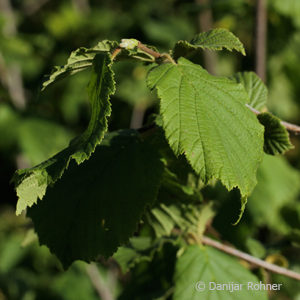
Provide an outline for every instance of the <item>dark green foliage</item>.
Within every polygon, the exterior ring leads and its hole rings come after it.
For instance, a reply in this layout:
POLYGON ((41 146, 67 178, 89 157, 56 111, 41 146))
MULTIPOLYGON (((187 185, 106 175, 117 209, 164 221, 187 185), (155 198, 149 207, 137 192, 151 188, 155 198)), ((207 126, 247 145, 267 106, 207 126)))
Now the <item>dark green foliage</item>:
POLYGON ((163 166, 157 153, 148 143, 142 141, 136 131, 123 131, 110 134, 106 137, 89 160, 78 166, 73 162, 60 180, 52 187, 48 189, 44 199, 28 210, 28 214, 32 219, 41 244, 46 244, 67 268, 73 261, 78 259, 89 261, 96 259, 97 255, 111 256, 120 244, 126 243, 137 228, 138 223, 146 207, 154 202, 160 182, 163 166))

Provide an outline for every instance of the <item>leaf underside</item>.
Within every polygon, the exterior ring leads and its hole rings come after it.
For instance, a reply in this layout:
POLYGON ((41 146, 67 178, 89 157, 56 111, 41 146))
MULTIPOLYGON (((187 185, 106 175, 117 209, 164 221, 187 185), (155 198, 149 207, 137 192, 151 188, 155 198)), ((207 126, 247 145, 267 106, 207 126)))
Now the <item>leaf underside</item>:
POLYGON ((78 166, 73 160, 60 180, 56 182, 53 186, 48 188, 44 199, 28 209, 28 215, 32 219, 41 244, 47 245, 54 254, 58 257, 66 268, 74 261, 78 259, 88 261, 94 260, 99 254, 107 257, 111 256, 118 246, 127 242, 137 228, 138 223, 147 205, 151 205, 155 199, 159 186, 163 168, 158 152, 150 145, 139 138, 139 134, 133 130, 126 130, 108 134, 97 148, 91 158, 78 166))
POLYGON ((200 33, 193 38, 190 42, 184 41, 178 41, 175 45, 173 52, 174 59, 178 59, 180 57, 186 57, 198 51, 203 49, 214 50, 221 50, 224 48, 230 51, 235 50, 245 55, 245 50, 242 43, 240 41, 235 35, 226 29, 222 28, 217 29, 213 29, 209 31, 200 33))
POLYGON ((188 161, 204 182, 214 178, 218 179, 230 190, 235 187, 239 188, 244 202, 251 192, 256 184, 256 172, 263 155, 263 128, 259 123, 255 116, 245 105, 249 100, 245 91, 242 86, 226 78, 216 77, 209 74, 200 66, 192 63, 184 58, 180 58, 177 65, 171 64, 163 64, 151 70, 147 79, 150 88, 156 88, 161 102, 160 107, 163 118, 163 125, 168 142, 177 156, 184 153, 188 161))
POLYGON ((255 299, 266 300, 268 299, 266 291, 262 290, 253 290, 247 287, 249 283, 258 284, 259 282, 257 278, 248 270, 239 263, 233 258, 213 248, 194 245, 188 247, 182 256, 177 260, 174 279, 175 285, 174 300, 199 300, 206 299, 215 300, 224 299, 228 300, 241 299, 250 300, 255 299), (230 291, 230 286, 226 291, 226 287, 222 290, 218 290, 210 283, 215 283, 220 285, 225 284, 243 284, 241 290, 236 290, 230 291), (196 287, 202 287, 206 285, 203 291, 198 291, 196 287), (196 286, 199 281, 205 284, 201 285, 196 286))
POLYGON ((109 98, 115 91, 114 75, 110 65, 111 61, 110 57, 108 53, 100 53, 95 56, 93 63, 92 74, 88 87, 88 91, 91 108, 91 116, 89 124, 84 133, 71 141, 69 146, 51 158, 32 168, 28 169, 18 170, 13 179, 19 199, 17 205, 17 209, 16 213, 20 214, 27 206, 31 206, 36 203, 38 198, 42 199, 46 192, 47 187, 57 181, 62 175, 73 158, 79 164, 88 159, 95 149, 96 145, 101 142, 107 129, 107 119, 111 113, 111 106, 109 98))
POLYGON ((295 147, 291 143, 289 138, 289 134, 287 130, 281 123, 280 119, 276 117, 269 113, 260 113, 257 117, 261 124, 265 127, 264 138, 264 150, 266 153, 271 155, 282 154, 289 150, 293 149, 295 147))
POLYGON ((63 66, 59 66, 55 67, 53 71, 47 80, 43 83, 42 90, 43 90, 50 85, 68 76, 84 70, 92 66, 95 55, 100 53, 107 52, 107 53, 111 51, 118 46, 118 42, 114 41, 105 40, 98 43, 95 47, 91 48, 87 48, 81 47, 71 53, 67 61, 67 64, 63 66))

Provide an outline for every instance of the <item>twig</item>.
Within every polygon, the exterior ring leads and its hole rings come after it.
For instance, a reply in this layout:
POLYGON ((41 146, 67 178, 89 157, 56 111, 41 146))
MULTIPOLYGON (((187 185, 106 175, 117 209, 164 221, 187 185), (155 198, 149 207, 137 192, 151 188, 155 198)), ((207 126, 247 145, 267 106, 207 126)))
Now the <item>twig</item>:
POLYGON ((91 282, 98 294, 100 299, 105 300, 113 300, 115 299, 110 290, 106 284, 103 280, 95 263, 90 263, 86 268, 87 275, 88 275, 91 281, 91 282))
MULTIPOLYGON (((174 60, 169 56, 171 55, 163 54, 162 54, 151 49, 146 46, 140 42, 139 41, 138 48, 158 59, 159 58, 166 57, 171 63, 175 64, 174 60)), ((297 134, 300 133, 300 126, 290 123, 283 121, 281 121, 281 123, 284 127, 290 131, 297 133, 297 134)), ((246 104, 246 105, 251 111, 257 115, 261 113, 257 110, 251 107, 250 105, 246 104)), ((116 48, 112 54, 112 59, 116 58, 115 57, 121 50, 120 48, 116 48)))
MULTIPOLYGON (((14 63, 10 66, 6 66, 6 63, 1 53, 0 54, 0 79, 3 83, 7 89, 12 102, 16 107, 20 109, 24 109, 26 105, 26 100, 21 69, 20 66, 14 63)), ((7 17, 3 31, 4 35, 10 38, 16 36, 17 32, 17 25, 15 16, 13 8, 11 4, 10 0, 0 0, 0 9, 7 17)))
POLYGON ((90 6, 89 1, 87 0, 72 0, 73 7, 79 12, 84 14, 89 13, 91 9, 90 6))
POLYGON ((274 273, 280 274, 300 281, 300 274, 282 267, 272 264, 260 259, 254 257, 248 254, 228 246, 209 238, 210 237, 203 236, 202 239, 203 244, 205 244, 211 246, 224 252, 237 257, 255 265, 261 267, 274 273))
POLYGON ((1 0, 0 3, 0 10, 5 18, 5 23, 3 29, 4 34, 8 36, 12 36, 16 35, 17 31, 17 28, 15 16, 10 0, 1 0))
MULTIPOLYGON (((201 6, 201 9, 198 14, 198 27, 200 30, 200 32, 207 31, 213 28, 213 21, 211 5, 211 0, 195 0, 197 4, 201 6)), ((210 74, 216 74, 217 56, 216 52, 207 50, 204 50, 203 53, 204 63, 205 67, 210 74)))
MULTIPOLYGON (((283 125, 286 129, 295 133, 298 134, 300 133, 300 126, 290 123, 283 121, 281 121, 281 125, 283 125)), ((249 105, 247 103, 246 105, 251 111, 257 115, 258 115, 262 112, 260 112, 249 105)))
POLYGON ((111 55, 111 59, 114 60, 119 53, 120 53, 122 49, 119 47, 117 47, 113 52, 111 55))
POLYGON ((266 43, 267 21, 267 14, 266 1, 264 0, 257 0, 256 17, 256 64, 255 69, 258 76, 265 82, 266 80, 266 43))
POLYGON ((137 129, 141 127, 142 126, 145 113, 146 109, 146 105, 143 103, 138 103, 134 105, 131 117, 130 126, 130 128, 135 129, 137 129))
POLYGON ((31 4, 24 4, 23 8, 24 12, 26 15, 30 16, 34 14, 39 11, 42 7, 50 1, 51 0, 38 0, 40 1, 36 1, 29 3, 31 4))
POLYGON ((149 48, 145 45, 140 42, 139 42, 137 47, 143 51, 149 54, 157 59, 162 57, 163 56, 162 54, 155 51, 149 48))

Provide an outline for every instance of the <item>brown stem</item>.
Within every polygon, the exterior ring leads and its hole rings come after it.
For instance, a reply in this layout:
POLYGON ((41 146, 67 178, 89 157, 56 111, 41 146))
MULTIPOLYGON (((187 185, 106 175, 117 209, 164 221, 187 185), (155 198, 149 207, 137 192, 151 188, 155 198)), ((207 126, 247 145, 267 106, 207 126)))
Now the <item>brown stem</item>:
MULTIPOLYGON (((140 42, 139 41, 138 48, 140 49, 156 58, 160 58, 164 56, 172 63, 175 63, 172 58, 168 55, 157 52, 149 48, 140 42)), ((290 131, 297 133, 297 134, 300 133, 300 126, 283 121, 281 121, 281 123, 284 127, 290 131)), ((247 107, 253 112, 257 115, 261 113, 260 112, 250 106, 251 105, 246 104, 247 107)), ((120 48, 118 48, 113 52, 112 56, 114 57, 121 51, 120 48)))
POLYGON ((100 299, 107 300, 113 300, 115 299, 106 283, 104 281, 95 263, 90 263, 86 268, 87 275, 88 275, 93 286, 97 292, 98 295, 100 299))
POLYGON ((23 7, 24 13, 29 16, 30 16, 38 12, 43 6, 47 4, 50 0, 38 0, 34 2, 30 2, 30 4, 25 4, 27 3, 26 1, 23 7))
POLYGON ((260 259, 254 257, 248 254, 228 246, 216 241, 209 238, 210 237, 203 236, 202 239, 203 244, 205 244, 213 247, 231 255, 235 256, 248 262, 259 267, 261 267, 274 273, 280 274, 300 281, 300 274, 282 267, 272 264, 260 259))
POLYGON ((264 0, 257 0, 256 19, 256 63, 255 69, 258 76, 265 82, 266 80, 266 44, 267 22, 267 16, 266 1, 264 0))
POLYGON ((134 105, 131 118, 130 127, 130 128, 135 129, 137 129, 141 127, 142 126, 145 113, 146 109, 146 105, 142 103, 138 103, 134 105))
POLYGON ((3 17, 5 17, 5 22, 3 27, 3 31, 5 35, 9 36, 13 36, 16 35, 17 31, 17 28, 15 16, 10 0, 1 0, 0 3, 0 10, 3 14, 3 17))
MULTIPOLYGON (((300 126, 290 123, 283 121, 281 121, 281 125, 283 125, 286 129, 295 133, 298 134, 300 133, 300 126)), ((260 112, 249 105, 247 103, 246 105, 254 114, 258 115, 262 112, 260 112)))
POLYGON ((116 56, 120 53, 122 49, 119 47, 117 48, 113 51, 113 52, 111 56, 111 59, 114 60, 116 56))
POLYGON ((156 58, 161 58, 162 56, 163 55, 149 48, 145 45, 140 42, 139 42, 137 47, 143 51, 147 53, 156 58))
MULTIPOLYGON (((198 27, 200 32, 207 31, 213 28, 213 20, 211 6, 211 0, 196 0, 196 2, 201 8, 198 15, 198 27)), ((212 74, 216 74, 217 56, 215 52, 207 50, 203 50, 204 65, 208 72, 212 74)))
MULTIPOLYGON (((0 52, 0 79, 6 87, 10 96, 11 100, 16 107, 20 109, 24 109, 26 104, 25 92, 23 82, 22 74, 20 66, 14 63, 9 66, 7 66, 3 56, 2 56, 0 52)), ((10 0, 0 0, 0 11, 2 11, 7 18, 5 25, 3 29, 3 33, 8 37, 12 37, 16 36, 17 32, 17 25, 14 11, 12 6, 10 0)))
POLYGON ((84 14, 89 13, 91 8, 90 7, 89 0, 72 0, 73 7, 79 12, 84 14))

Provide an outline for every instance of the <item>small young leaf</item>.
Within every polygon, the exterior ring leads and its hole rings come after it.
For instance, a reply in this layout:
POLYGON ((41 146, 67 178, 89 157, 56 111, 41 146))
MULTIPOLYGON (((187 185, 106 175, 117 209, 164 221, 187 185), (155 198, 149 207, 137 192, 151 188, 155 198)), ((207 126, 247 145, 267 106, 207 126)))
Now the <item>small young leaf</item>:
POLYGON ((252 107, 257 110, 260 110, 266 105, 268 96, 268 92, 267 88, 261 79, 253 72, 239 72, 234 75, 231 79, 243 85, 249 97, 250 101, 248 104, 252 107))
POLYGON ((294 148, 289 139, 289 134, 287 130, 281 123, 280 119, 276 117, 269 113, 262 113, 257 116, 261 124, 265 127, 264 138, 264 151, 268 154, 274 155, 278 154, 282 154, 289 150, 294 148))
POLYGON ((110 95, 114 93, 115 89, 115 85, 113 75, 110 64, 112 63, 108 53, 100 53, 95 56, 93 63, 92 73, 88 88, 89 97, 92 108, 90 121, 88 127, 83 134, 77 137, 71 141, 69 146, 54 156, 38 165, 29 169, 18 170, 13 178, 19 200, 17 204, 17 214, 20 214, 27 206, 31 206, 36 203, 38 198, 42 199, 45 194, 47 187, 55 182, 60 178, 72 159, 75 159, 78 164, 89 158, 96 146, 102 140, 107 129, 107 119, 111 113, 111 107, 109 99, 110 95))
POLYGON ((184 153, 188 161, 204 182, 214 178, 218 179, 230 190, 235 187, 239 188, 243 199, 249 195, 256 184, 256 171, 263 156, 263 126, 260 125, 255 116, 245 105, 249 99, 242 86, 226 78, 216 77, 209 74, 200 66, 192 63, 184 58, 180 58, 177 64, 164 64, 152 69, 148 76, 148 84, 150 88, 156 88, 161 102, 160 108, 163 119, 163 125, 168 142, 176 155, 184 153))
POLYGON ((190 42, 184 41, 178 41, 174 48, 173 55, 175 59, 177 59, 182 56, 184 57, 189 55, 194 52, 202 49, 215 50, 221 50, 225 48, 230 51, 235 50, 240 52, 245 56, 245 50, 242 43, 240 41, 235 35, 226 29, 222 28, 217 29, 213 29, 209 31, 200 33, 193 38, 190 42))
POLYGON ((118 246, 127 242, 137 228, 138 223, 147 205, 151 205, 155 199, 158 190, 163 169, 163 165, 157 150, 139 138, 139 134, 133 130, 125 130, 107 135, 98 147, 92 157, 79 166, 73 161, 60 180, 55 183, 53 187, 49 187, 43 200, 39 202, 28 210, 28 215, 32 219, 41 244, 46 244, 55 255, 60 259, 64 266, 69 266, 73 261, 78 259, 88 261, 95 259, 98 255, 111 256, 118 246))
POLYGON ((84 70, 87 68, 92 66, 93 60, 96 54, 103 52, 109 53, 110 51, 118 46, 118 42, 114 41, 105 40, 98 43, 95 47, 91 48, 86 48, 82 47, 72 52, 70 56, 67 61, 67 64, 63 66, 55 67, 52 73, 49 77, 50 78, 43 83, 42 91, 48 86, 54 83, 59 80, 64 78, 68 76, 84 70))
POLYGON ((224 299, 229 300, 240 299, 251 300, 253 299, 268 300, 267 293, 263 289, 259 290, 248 288, 249 285, 259 284, 258 279, 248 270, 244 267, 236 260, 228 255, 210 247, 205 247, 197 245, 193 245, 188 247, 181 257, 177 260, 174 279, 175 285, 174 300, 199 300, 206 299, 215 300, 224 299), (227 284, 228 288, 217 289, 215 284, 219 284, 219 288, 222 284, 227 284), (232 286, 239 287, 239 290, 233 290, 232 286))

